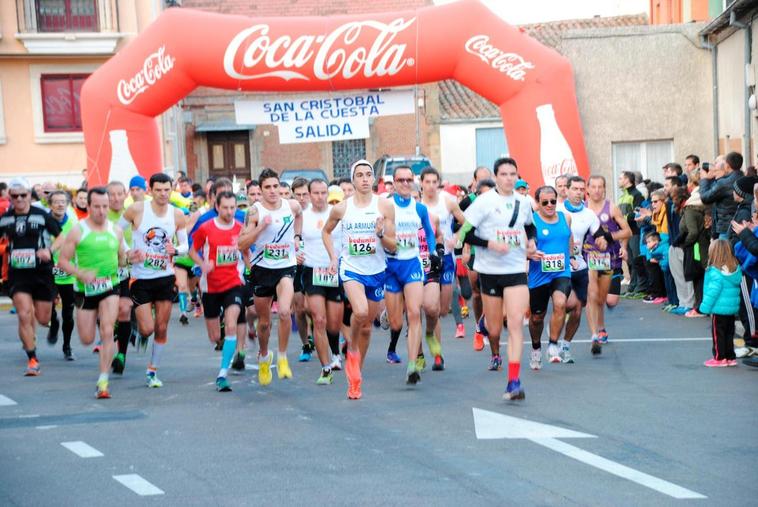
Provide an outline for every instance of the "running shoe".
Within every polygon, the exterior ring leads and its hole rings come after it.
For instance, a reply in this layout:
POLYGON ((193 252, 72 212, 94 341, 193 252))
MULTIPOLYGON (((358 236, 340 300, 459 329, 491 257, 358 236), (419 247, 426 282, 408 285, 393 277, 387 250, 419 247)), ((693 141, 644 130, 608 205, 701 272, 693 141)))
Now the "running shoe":
POLYGON ((445 364, 443 356, 439 355, 438 355, 434 357, 434 360, 432 368, 433 371, 444 371, 445 367, 445 364))
POLYGON ((329 385, 333 383, 333 376, 331 371, 328 367, 321 370, 321 374, 315 383, 318 385, 329 385))
POLYGON ((730 359, 726 360, 726 366, 729 367, 736 367, 737 365, 737 360, 735 359, 730 359))
POLYGON ((302 345, 302 349, 298 359, 300 363, 301 362, 308 362, 311 360, 312 354, 311 350, 308 344, 302 345))
POLYGON ((647 295, 642 299, 643 303, 649 304, 654 302, 653 301, 657 298, 656 297, 651 295, 647 295))
POLYGON ((333 355, 332 357, 332 361, 329 366, 329 368, 333 371, 341 371, 342 369, 342 365, 341 356, 339 355, 333 355))
POLYGON ((676 308, 676 305, 670 304, 670 303, 665 305, 660 309, 663 311, 669 313, 676 308))
POLYGON ((707 316, 705 314, 701 314, 698 310, 694 309, 692 309, 684 315, 686 316, 684 317, 691 318, 702 318, 707 316))
POLYGON ((64 359, 67 361, 74 361, 75 357, 70 347, 64 347, 63 350, 64 359))
POLYGON ((390 324, 388 316, 386 309, 384 309, 381 313, 379 317, 379 319, 380 325, 383 330, 388 330, 390 326, 390 324))
POLYGON ((602 345, 600 339, 597 335, 593 335, 592 337, 592 341, 591 350, 592 355, 600 355, 602 352, 602 345))
POLYGON ((461 305, 460 308, 461 313, 461 317, 464 318, 464 319, 469 317, 469 307, 466 305, 461 305))
POLYGON ((246 367, 245 362, 245 356, 239 352, 235 354, 235 355, 231 364, 231 369, 238 374, 244 371, 246 367))
POLYGON ((35 357, 28 360, 28 364, 24 374, 24 376, 38 376, 40 373, 40 366, 38 361, 35 357))
POLYGON ((663 304, 667 302, 668 300, 666 297, 662 296, 657 298, 652 301, 652 304, 663 304))
POLYGON ((398 364, 402 363, 402 359, 401 358, 397 353, 393 351, 394 352, 389 352, 387 353, 386 362, 390 364, 398 364))
POLYGON ((608 334, 605 328, 601 328, 603 329, 598 330, 597 336, 602 344, 607 344, 608 342, 608 334))
POLYGON ((292 372, 289 366, 287 358, 283 356, 277 359, 277 373, 279 379, 286 379, 284 378, 291 379, 292 377, 292 372))
POLYGON ((277 302, 273 302, 271 309, 271 313, 274 314, 278 314, 278 304, 277 302))
POLYGON ((164 387, 162 383, 158 378, 155 372, 151 372, 146 375, 146 383, 147 387, 153 388, 157 388, 164 387))
POLYGON ((464 339, 465 337, 465 329, 463 324, 462 323, 456 325, 456 329, 455 336, 456 339, 464 339))
POLYGON ((360 357, 359 353, 348 353, 345 362, 345 372, 348 382, 348 388, 347 395, 349 399, 358 399, 362 398, 361 385, 362 380, 360 368, 360 357))
POLYGON ((114 357, 112 361, 112 371, 114 374, 123 375, 125 367, 125 356, 121 353, 117 353, 114 357))
POLYGON ((222 351, 225 340, 226 339, 222 336, 215 344, 214 351, 222 351))
POLYGON ((561 351, 560 347, 556 344, 550 343, 548 346, 548 358, 550 363, 558 363, 562 362, 560 355, 560 351, 561 351))
POLYGON ((97 344, 93 347, 92 352, 94 354, 99 354, 100 350, 101 350, 101 346, 100 344, 97 344))
POLYGON ((179 319, 180 323, 184 326, 186 326, 189 324, 189 320, 188 315, 184 312, 182 312, 179 319))
POLYGON ((502 359, 500 355, 492 355, 490 363, 488 369, 490 371, 498 371, 502 369, 502 359))
POLYGON ((728 366, 727 361, 726 359, 720 360, 713 358, 710 359, 704 362, 704 366, 709 367, 724 367, 728 366))
POLYGON ((542 367, 542 356, 541 349, 532 349, 530 355, 530 360, 529 365, 532 370, 540 370, 542 367))
POLYGON ((570 350, 570 347, 564 345, 561 349, 560 355, 561 359, 561 361, 565 364, 574 364, 574 360, 570 350))
POLYGON ((194 314, 194 318, 199 318, 203 316, 203 310, 201 305, 197 304, 195 307, 194 314))
POLYGON ((416 385, 420 380, 420 375, 418 371, 413 363, 409 363, 407 371, 406 384, 411 385, 416 385))
POLYGON ((441 355, 441 346, 439 341, 434 334, 430 335, 426 335, 425 338, 430 352, 433 356, 437 356, 441 355))
POLYGON ((231 386, 226 377, 218 377, 216 380, 216 388, 218 392, 231 392, 232 390, 231 386))
POLYGON ((58 321, 50 322, 49 328, 47 336, 47 341, 49 345, 55 345, 58 340, 58 334, 60 325, 58 321))
POLYGON ((271 367, 273 359, 273 355, 270 351, 267 356, 258 358, 258 381, 260 385, 265 386, 270 384, 272 380, 272 376, 271 367))
POLYGON ((97 381, 96 396, 97 399, 110 399, 111 397, 108 387, 109 387, 107 380, 97 381))
POLYGON ((473 342, 473 349, 476 351, 482 351, 484 347, 484 336, 481 332, 477 331, 474 333, 473 342))
POLYGON ((681 306, 676 308, 670 313, 681 316, 685 315, 693 309, 686 307, 681 306))
POLYGON ((417 358, 415 362, 416 369, 420 372, 425 370, 426 366, 426 362, 423 353, 422 353, 417 356, 417 358))
POLYGON ((521 400, 525 399, 525 391, 521 385, 520 380, 508 381, 506 389, 503 395, 503 400, 521 400))

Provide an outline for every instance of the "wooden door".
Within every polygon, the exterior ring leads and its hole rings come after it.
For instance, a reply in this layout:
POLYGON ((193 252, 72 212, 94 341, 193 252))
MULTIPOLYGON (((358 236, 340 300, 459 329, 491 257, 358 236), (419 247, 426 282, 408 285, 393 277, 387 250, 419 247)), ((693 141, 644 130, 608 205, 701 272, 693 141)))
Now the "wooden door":
POLYGON ((238 179, 250 178, 251 173, 249 131, 231 131, 229 132, 211 132, 207 134, 209 174, 211 176, 231 178, 236 175, 238 179))

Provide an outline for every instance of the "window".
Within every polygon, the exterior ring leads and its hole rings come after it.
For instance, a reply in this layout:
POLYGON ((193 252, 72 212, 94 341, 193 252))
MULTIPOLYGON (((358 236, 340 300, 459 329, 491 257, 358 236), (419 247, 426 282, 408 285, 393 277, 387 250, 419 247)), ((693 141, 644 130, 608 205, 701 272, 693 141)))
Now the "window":
POLYGON ((333 174, 334 178, 349 177, 349 169, 353 162, 361 159, 365 159, 366 155, 365 139, 355 139, 351 140, 332 141, 333 174))
POLYGON ((615 183, 622 171, 640 171, 645 179, 661 182, 663 181, 663 166, 674 160, 673 140, 655 140, 657 141, 633 142, 625 142, 613 143, 612 150, 614 177, 613 187, 616 187, 615 183))
POLYGON ((80 94, 81 88, 88 75, 84 74, 43 74, 40 79, 44 125, 44 132, 78 132, 82 131, 80 104, 80 94))
POLYGON ((476 128, 476 155, 477 167, 481 166, 491 168, 496 160, 501 157, 507 156, 508 151, 503 127, 495 128, 476 128))
POLYGON ((38 31, 43 32, 61 32, 70 31, 89 32, 98 31, 97 0, 35 0, 38 31))

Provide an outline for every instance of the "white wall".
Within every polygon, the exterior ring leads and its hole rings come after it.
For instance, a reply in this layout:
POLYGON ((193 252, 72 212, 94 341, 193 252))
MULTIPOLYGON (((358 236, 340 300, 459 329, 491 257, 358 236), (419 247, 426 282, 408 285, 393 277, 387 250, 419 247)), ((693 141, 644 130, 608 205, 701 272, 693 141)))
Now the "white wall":
POLYGON ((476 128, 503 128, 502 122, 487 122, 485 123, 462 123, 440 124, 440 135, 441 171, 444 179, 457 184, 467 184, 471 182, 474 169, 476 168, 476 128))

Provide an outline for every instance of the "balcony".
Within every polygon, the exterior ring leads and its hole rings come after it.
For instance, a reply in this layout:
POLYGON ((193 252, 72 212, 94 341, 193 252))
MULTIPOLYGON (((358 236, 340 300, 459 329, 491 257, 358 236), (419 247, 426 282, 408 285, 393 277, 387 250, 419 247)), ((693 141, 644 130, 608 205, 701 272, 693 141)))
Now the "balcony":
POLYGON ((113 54, 117 44, 122 35, 119 31, 118 0, 15 0, 18 26, 17 39, 21 41, 30 54, 62 55, 113 54))

